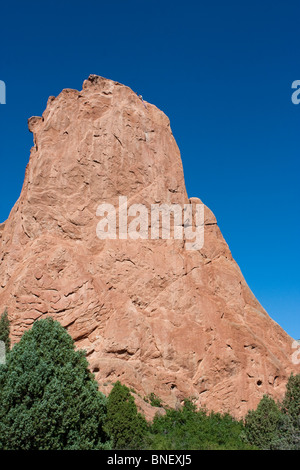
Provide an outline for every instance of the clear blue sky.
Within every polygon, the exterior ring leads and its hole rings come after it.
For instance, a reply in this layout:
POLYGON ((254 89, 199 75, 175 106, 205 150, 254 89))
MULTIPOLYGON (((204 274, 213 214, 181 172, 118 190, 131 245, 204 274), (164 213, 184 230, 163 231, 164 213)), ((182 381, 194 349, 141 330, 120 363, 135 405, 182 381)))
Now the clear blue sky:
POLYGON ((7 85, 7 105, 0 105, 1 147, 0 221, 5 221, 20 193, 33 139, 27 128, 27 117, 42 114, 49 96, 59 94, 63 88, 81 89, 83 80, 93 73, 124 83, 160 108, 169 116, 173 132, 181 151, 188 194, 202 199, 215 213, 224 236, 250 287, 270 315, 294 338, 300 338, 299 239, 299 183, 300 105, 296 106, 291 103, 292 81, 300 79, 299 47, 300 43, 299 15, 300 1, 253 0, 249 2, 233 1, 148 1, 116 0, 112 2, 65 0, 2 2, 0 14, 1 22, 0 36, 1 46, 0 77, 7 85))

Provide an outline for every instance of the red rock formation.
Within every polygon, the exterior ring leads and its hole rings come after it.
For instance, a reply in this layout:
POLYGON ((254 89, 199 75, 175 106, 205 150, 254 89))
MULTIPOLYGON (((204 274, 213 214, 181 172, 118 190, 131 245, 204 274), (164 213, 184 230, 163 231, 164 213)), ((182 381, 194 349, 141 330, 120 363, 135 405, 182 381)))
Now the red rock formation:
POLYGON ((91 76, 84 82, 82 91, 66 89, 56 98, 50 97, 43 116, 29 119, 29 129, 33 132, 34 142, 21 195, 5 224, 0 226, 0 306, 7 307, 12 326, 12 340, 17 341, 25 330, 37 319, 50 315, 61 322, 68 330, 80 348, 86 348, 91 369, 95 375, 104 394, 117 379, 136 390, 142 396, 154 392, 172 407, 188 396, 196 396, 198 404, 220 411, 229 411, 238 417, 256 405, 265 392, 277 398, 281 397, 290 371, 299 372, 299 366, 292 363, 292 339, 268 315, 250 291, 222 236, 214 216, 209 209, 205 208, 204 246, 199 250, 186 250, 186 240, 100 240, 96 235, 98 205, 105 202, 117 205, 119 196, 127 196, 128 204, 141 203, 149 207, 154 203, 196 204, 198 199, 188 200, 186 192, 180 154, 165 114, 149 103, 145 103, 127 86, 96 76, 91 76))

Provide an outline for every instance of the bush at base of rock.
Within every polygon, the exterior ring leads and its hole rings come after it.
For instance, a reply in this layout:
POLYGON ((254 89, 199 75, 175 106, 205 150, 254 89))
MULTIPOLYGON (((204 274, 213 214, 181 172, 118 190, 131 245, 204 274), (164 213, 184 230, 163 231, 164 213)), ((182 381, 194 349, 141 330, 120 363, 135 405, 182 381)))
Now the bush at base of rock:
POLYGON ((19 343, 15 345, 7 357, 6 365, 0 366, 0 449, 19 450, 102 449, 110 448, 109 440, 103 428, 106 411, 106 397, 99 392, 97 384, 88 369, 88 364, 82 351, 75 351, 73 340, 59 323, 48 318, 34 323, 32 328, 25 332, 19 343))
POLYGON ((196 410, 195 406, 191 400, 185 400, 184 406, 180 410, 168 409, 165 416, 155 417, 148 436, 148 448, 152 450, 246 450, 254 448, 243 441, 241 437, 243 429, 243 423, 232 418, 229 414, 209 413, 205 410, 196 410))
POLYGON ((145 419, 138 411, 133 397, 130 392, 129 388, 121 384, 118 380, 115 384, 108 398, 107 407, 107 416, 105 428, 112 439, 114 449, 142 449, 144 445, 144 439, 148 429, 148 425, 145 419))
POLYGON ((1 315, 0 320, 0 341, 4 341, 6 353, 8 353, 10 348, 10 323, 9 323, 7 311, 5 310, 3 314, 1 315))
POLYGON ((250 444, 256 445, 259 449, 266 450, 300 450, 300 374, 295 375, 291 374, 286 387, 286 392, 282 402, 276 403, 272 398, 265 395, 260 402, 256 410, 252 410, 248 412, 245 418, 245 440, 250 444))

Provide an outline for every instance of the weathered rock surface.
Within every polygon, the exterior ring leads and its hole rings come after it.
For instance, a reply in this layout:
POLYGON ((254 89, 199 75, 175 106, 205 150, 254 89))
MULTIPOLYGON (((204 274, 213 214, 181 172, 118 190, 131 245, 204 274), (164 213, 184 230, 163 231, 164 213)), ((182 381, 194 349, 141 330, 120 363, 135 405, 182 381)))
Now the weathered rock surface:
POLYGON ((153 392, 173 407, 185 397, 194 396, 199 404, 215 410, 232 412, 235 416, 243 416, 249 408, 254 408, 265 392, 279 399, 284 392, 285 384, 291 371, 299 372, 299 367, 292 362, 292 339, 268 315, 250 291, 222 236, 214 215, 205 207, 204 247, 196 251, 185 250, 185 240, 100 240, 96 235, 98 205, 104 202, 118 205, 118 196, 127 196, 129 204, 177 203, 181 205, 200 201, 187 198, 180 154, 165 114, 149 103, 145 103, 127 86, 96 76, 92 76, 84 82, 82 91, 66 89, 57 97, 50 97, 43 116, 29 119, 29 128, 35 138, 21 195, 5 224, 0 226, 0 303, 2 310, 7 307, 12 326, 12 339, 15 343, 35 320, 50 314, 65 326, 80 348, 86 348, 91 369, 95 375, 104 394, 117 379, 136 390, 142 396, 153 392))

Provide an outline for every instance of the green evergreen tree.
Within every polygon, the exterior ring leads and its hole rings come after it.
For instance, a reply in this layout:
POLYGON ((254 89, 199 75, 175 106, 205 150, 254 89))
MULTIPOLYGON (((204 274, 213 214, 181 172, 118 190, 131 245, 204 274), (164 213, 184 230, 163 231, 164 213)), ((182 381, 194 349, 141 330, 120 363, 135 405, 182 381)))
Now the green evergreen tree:
POLYGON ((282 413, 278 425, 277 434, 272 440, 270 446, 270 450, 300 450, 300 417, 295 423, 289 415, 282 413))
POLYGON ((290 417, 294 424, 299 423, 300 413, 300 374, 295 375, 291 374, 286 387, 286 392, 281 406, 282 412, 286 414, 290 417))
POLYGON ((271 448, 275 450, 300 450, 300 373, 295 376, 291 374, 286 387, 286 392, 283 400, 281 404, 281 418, 278 424, 278 434, 272 441, 271 448))
POLYGON ((107 417, 105 429, 111 437, 113 441, 113 448, 118 450, 123 449, 133 449, 137 450, 143 448, 143 444, 148 427, 146 420, 138 411, 133 397, 130 392, 129 388, 117 381, 108 397, 107 408, 107 417))
POLYGON ((278 439, 278 429, 282 416, 280 408, 272 398, 266 395, 264 395, 258 405, 257 410, 250 410, 245 417, 245 435, 247 442, 263 450, 268 450, 272 448, 272 442, 278 439))
POLYGON ((58 322, 49 318, 35 322, 30 330, 24 333, 19 343, 13 347, 7 359, 6 364, 0 367, 0 449, 21 450, 101 449, 110 447, 108 438, 103 428, 106 411, 106 398, 98 390, 97 383, 88 369, 87 361, 82 351, 75 351, 73 340, 58 322))
POLYGON ((10 325, 7 312, 5 309, 5 312, 1 315, 0 320, 0 341, 3 341, 5 344, 6 353, 8 353, 10 349, 10 325))

